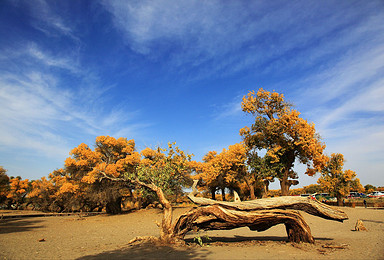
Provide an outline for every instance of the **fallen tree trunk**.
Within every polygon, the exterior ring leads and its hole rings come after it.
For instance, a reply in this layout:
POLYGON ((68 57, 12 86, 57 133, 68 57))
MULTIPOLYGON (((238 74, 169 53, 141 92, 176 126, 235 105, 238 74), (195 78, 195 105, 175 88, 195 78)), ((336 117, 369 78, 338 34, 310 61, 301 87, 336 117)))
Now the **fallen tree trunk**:
POLYGON ((344 212, 333 207, 327 205, 316 200, 304 197, 293 196, 289 196, 270 198, 259 199, 248 201, 233 202, 219 201, 214 200, 200 197, 195 197, 193 193, 188 195, 188 198, 196 204, 205 206, 208 205, 219 205, 226 208, 230 209, 234 209, 242 211, 268 210, 277 209, 286 209, 301 210, 315 216, 321 217, 327 219, 334 220, 342 222, 349 218, 344 212))
POLYGON ((299 213, 291 210, 268 210, 246 211, 231 209, 218 205, 210 205, 212 206, 199 207, 188 212, 180 216, 176 222, 174 223, 172 233, 175 239, 183 239, 186 233, 192 230, 227 230, 246 226, 255 231, 264 231, 275 225, 281 224, 285 224, 289 242, 303 242, 314 243, 314 239, 311 234, 310 228, 299 213))
POLYGON ((197 180, 193 184, 193 191, 187 197, 196 204, 203 205, 180 216, 172 225, 169 234, 175 241, 183 239, 186 233, 192 230, 227 230, 245 226, 256 231, 264 231, 275 225, 281 224, 285 225, 289 241, 314 243, 314 239, 312 235, 309 227, 299 212, 292 210, 301 210, 313 215, 327 219, 339 221, 341 222, 349 217, 342 211, 331 207, 316 200, 302 197, 290 196, 262 199, 247 201, 241 201, 235 193, 235 202, 218 201, 200 197, 195 197, 197 180))

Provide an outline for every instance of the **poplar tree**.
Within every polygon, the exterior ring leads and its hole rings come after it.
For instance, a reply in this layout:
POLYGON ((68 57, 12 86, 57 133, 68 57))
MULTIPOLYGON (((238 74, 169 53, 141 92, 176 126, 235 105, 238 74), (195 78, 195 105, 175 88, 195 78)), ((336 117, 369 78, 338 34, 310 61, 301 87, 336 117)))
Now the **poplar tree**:
POLYGON ((283 196, 289 195, 289 189, 291 185, 298 184, 297 175, 293 170, 294 164, 296 160, 301 163, 306 164, 307 168, 305 174, 311 176, 321 171, 326 161, 326 156, 322 154, 326 146, 321 142, 319 134, 315 130, 315 125, 300 117, 300 113, 292 108, 292 105, 285 101, 283 95, 276 92, 269 92, 261 88, 256 92, 250 91, 247 96, 244 96, 242 102, 242 110, 254 116, 255 120, 251 127, 246 126, 240 130, 240 134, 249 150, 266 150, 266 154, 271 158, 270 162, 279 168, 276 177, 280 180, 281 192, 283 196))

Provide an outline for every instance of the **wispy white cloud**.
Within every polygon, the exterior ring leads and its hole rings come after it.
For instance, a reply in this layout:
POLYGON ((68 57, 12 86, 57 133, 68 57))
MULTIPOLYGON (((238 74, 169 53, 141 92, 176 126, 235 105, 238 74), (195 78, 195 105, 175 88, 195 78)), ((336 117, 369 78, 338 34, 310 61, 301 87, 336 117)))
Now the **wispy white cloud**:
POLYGON ((205 78, 212 76, 231 75, 238 72, 251 69, 259 73, 264 72, 272 73, 276 70, 288 69, 293 67, 314 66, 323 61, 329 55, 334 55, 346 48, 352 43, 356 44, 363 39, 371 38, 372 34, 382 30, 382 16, 377 14, 362 20, 360 15, 363 10, 374 3, 368 5, 358 2, 353 4, 341 3, 332 14, 328 13, 329 8, 336 8, 328 3, 283 2, 269 3, 260 1, 256 2, 245 2, 239 1, 233 2, 211 1, 207 2, 195 1, 135 1, 125 2, 110 0, 104 0, 104 5, 112 15, 115 24, 125 37, 126 43, 135 51, 149 57, 163 59, 166 54, 167 66, 189 74, 192 67, 197 70, 190 78, 205 78), (354 41, 347 39, 355 37, 354 41), (311 50, 309 54, 307 49, 311 50))
POLYGON ((384 58, 384 47, 381 45, 372 45, 359 50, 354 53, 350 53, 341 59, 341 61, 333 65, 316 75, 309 76, 305 83, 311 86, 311 90, 306 90, 303 96, 317 99, 321 102, 327 102, 345 95, 348 97, 355 95, 364 91, 370 83, 369 80, 375 79, 380 79, 380 75, 384 69, 384 65, 382 61, 384 58))
POLYGON ((327 111, 322 117, 320 121, 320 126, 324 128, 328 128, 335 124, 344 124, 349 121, 362 120, 367 121, 371 125, 373 123, 380 124, 384 124, 384 122, 370 122, 369 121, 376 120, 376 117, 380 117, 384 116, 384 106, 383 102, 384 96, 384 78, 373 84, 370 88, 366 88, 362 91, 356 90, 355 96, 349 98, 339 106, 327 111))
POLYGON ((67 145, 58 134, 53 134, 55 122, 70 119, 45 98, 32 88, 34 83, 30 83, 28 86, 24 86, 19 83, 12 84, 2 77, 0 80, 0 100, 3 106, 0 112, 0 134, 2 137, 0 142, 3 149, 13 149, 19 147, 42 153, 49 156, 62 156, 68 153, 67 149, 67 145))
POLYGON ((55 56, 51 55, 46 52, 44 52, 39 48, 38 48, 36 44, 31 43, 27 49, 26 50, 26 55, 29 55, 32 59, 36 60, 43 65, 49 67, 54 67, 63 69, 68 70, 72 73, 76 74, 80 74, 83 72, 82 71, 79 66, 79 62, 75 59, 75 54, 67 53, 64 54, 66 55, 60 55, 56 54, 55 56))
POLYGON ((17 69, 11 68, 0 76, 0 102, 2 106, 0 113, 0 143, 1 149, 8 149, 23 148, 49 157, 64 158, 72 147, 82 141, 81 138, 90 135, 94 136, 107 134, 136 133, 140 129, 145 128, 146 124, 129 124, 137 117, 139 112, 127 112, 124 105, 116 103, 111 108, 106 109, 106 98, 105 92, 107 88, 101 86, 95 73, 84 68, 77 60, 73 60, 71 55, 59 54, 52 55, 38 47, 35 43, 25 50, 15 51, 2 56, 2 62, 10 64, 14 62, 18 64, 17 69), (76 85, 67 85, 63 81, 63 74, 67 78, 76 78, 76 85), (58 73, 54 68, 60 69, 58 73))
MULTIPOLYGON (((241 49, 243 45, 254 39, 255 35, 262 34, 265 29, 262 25, 252 24, 248 19, 251 14, 256 16, 262 13, 262 3, 252 5, 253 9, 250 13, 245 6, 236 2, 224 4, 218 1, 203 2, 199 1, 140 1, 134 2, 104 1, 104 4, 113 16, 116 26, 124 35, 127 43, 134 51, 154 58, 168 52, 171 47, 173 50, 168 59, 172 65, 181 68, 185 66, 198 67, 219 57, 241 49)), ((229 54, 221 65, 214 64, 218 67, 207 69, 206 71, 225 69, 229 66, 228 61, 232 59, 229 54)))
POLYGON ((218 108, 217 114, 215 117, 216 120, 225 119, 227 119, 233 117, 238 117, 242 115, 241 103, 242 97, 238 96, 237 97, 233 99, 233 101, 218 108))
MULTIPOLYGON (((62 17, 63 13, 58 13, 62 10, 56 10, 51 6, 55 4, 51 1, 41 0, 30 2, 31 1, 25 2, 29 8, 30 13, 33 18, 32 25, 37 29, 41 31, 49 36, 66 36, 77 42, 80 41, 75 32, 71 24, 62 17)), ((16 0, 14 4, 18 5, 19 4, 16 0)))
MULTIPOLYGON (((293 83, 297 86, 297 94, 294 98, 297 102, 298 106, 305 110, 305 114, 316 121, 319 128, 324 132, 330 132, 338 126, 345 125, 357 120, 366 122, 383 116, 384 80, 384 62, 384 50, 380 39, 384 39, 384 34, 377 35, 378 41, 374 41, 351 48, 346 54, 339 56, 337 62, 329 64, 322 69, 306 75, 304 80, 299 79, 293 83)), ((384 124, 382 121, 378 120, 376 124, 384 124)), ((371 121, 366 125, 372 125, 371 121)), ((346 132, 341 131, 339 132, 345 134, 346 132)))

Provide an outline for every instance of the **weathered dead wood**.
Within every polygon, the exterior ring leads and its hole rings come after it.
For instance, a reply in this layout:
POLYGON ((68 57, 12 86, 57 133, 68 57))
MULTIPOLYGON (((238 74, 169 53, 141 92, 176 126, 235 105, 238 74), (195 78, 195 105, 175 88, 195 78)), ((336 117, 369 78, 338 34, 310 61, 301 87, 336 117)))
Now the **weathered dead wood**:
POLYGON ((334 220, 342 222, 349 217, 342 211, 313 199, 307 197, 291 196, 286 196, 280 197, 259 199, 248 201, 238 201, 232 202, 222 201, 218 201, 206 198, 199 197, 195 197, 196 192, 196 186, 197 182, 195 182, 193 186, 193 191, 187 197, 196 204, 204 206, 209 205, 219 205, 226 208, 231 209, 235 209, 243 211, 268 210, 273 209, 286 209, 301 210, 310 214, 327 219, 334 220))
POLYGON ((327 244, 322 246, 323 248, 334 249, 345 249, 349 246, 348 244, 344 244, 337 246, 339 245, 333 245, 327 244))
POLYGON ((334 220, 342 222, 349 217, 342 211, 315 200, 309 198, 294 196, 288 196, 271 198, 267 198, 248 201, 234 202, 218 201, 206 198, 192 196, 188 194, 188 198, 196 204, 204 206, 209 205, 219 205, 229 209, 235 209, 243 211, 268 210, 271 209, 286 209, 301 210, 310 214, 327 219, 334 220))
POLYGON ((173 223, 170 235, 175 241, 183 239, 186 233, 192 230, 225 230, 248 226, 251 230, 260 231, 264 231, 275 225, 281 224, 285 225, 289 241, 314 243, 314 239, 311 234, 310 228, 298 211, 292 210, 301 210, 313 215, 332 220, 342 221, 349 218, 344 212, 315 200, 307 198, 292 196, 262 199, 247 201, 242 201, 238 198, 233 202, 219 201, 195 196, 197 192, 196 187, 198 181, 194 181, 193 190, 188 196, 189 199, 201 206, 182 215, 173 223))
POLYGON ((264 231, 275 225, 281 224, 285 224, 288 237, 288 240, 294 242, 304 242, 313 243, 314 241, 309 227, 299 213, 291 210, 281 210, 277 209, 271 210, 243 211, 235 209, 231 209, 220 205, 209 205, 211 206, 199 207, 188 212, 180 216, 173 226, 172 234, 177 239, 182 239, 186 233, 192 230, 227 230, 246 226, 255 231, 264 231))
POLYGON ((362 220, 358 219, 355 225, 355 231, 367 231, 366 227, 364 225, 362 220))

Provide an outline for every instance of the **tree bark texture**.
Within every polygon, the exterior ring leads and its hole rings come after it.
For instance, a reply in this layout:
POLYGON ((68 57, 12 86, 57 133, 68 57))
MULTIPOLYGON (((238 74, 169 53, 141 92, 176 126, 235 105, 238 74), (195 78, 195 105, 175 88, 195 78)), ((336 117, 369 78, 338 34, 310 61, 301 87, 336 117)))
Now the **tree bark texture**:
POLYGON ((293 196, 289 196, 270 198, 258 199, 249 201, 233 202, 218 201, 200 197, 196 197, 192 194, 188 194, 188 198, 196 204, 201 205, 219 205, 226 208, 239 210, 244 211, 267 210, 280 209, 284 209, 301 210, 306 212, 312 215, 327 219, 334 220, 342 222, 349 217, 342 211, 313 199, 306 197, 293 196))
POLYGON ((172 233, 176 239, 182 239, 186 233, 192 230, 227 230, 246 226, 255 231, 264 231, 278 224, 285 224, 289 241, 294 242, 303 242, 314 243, 314 239, 311 234, 310 228, 299 213, 291 210, 268 210, 246 211, 231 209, 218 205, 212 205, 194 209, 180 216, 173 226, 172 233))
POLYGON ((311 234, 310 228, 297 210, 301 210, 313 215, 327 219, 341 221, 349 218, 344 212, 315 200, 303 197, 291 196, 261 199, 248 201, 240 201, 232 202, 220 201, 194 196, 197 192, 196 187, 197 182, 194 183, 193 192, 187 196, 195 203, 201 206, 182 215, 174 222, 170 231, 170 236, 175 240, 183 239, 186 233, 192 230, 228 230, 246 226, 252 230, 259 231, 264 231, 275 225, 281 224, 285 225, 289 241, 314 243, 314 239, 311 234))
POLYGON ((288 196, 289 194, 289 190, 290 186, 288 180, 289 172, 289 168, 285 168, 287 169, 284 169, 283 176, 280 180, 281 194, 283 196, 288 196))
POLYGON ((336 194, 337 201, 337 205, 340 206, 344 206, 344 202, 343 198, 340 194, 336 194))
POLYGON ((263 187, 263 191, 262 198, 266 198, 268 196, 269 186, 269 181, 267 180, 263 180, 264 185, 263 187))
POLYGON ((251 200, 257 199, 256 198, 255 193, 254 182, 252 182, 246 178, 245 177, 245 182, 248 187, 250 192, 250 196, 251 200))
POLYGON ((225 192, 225 188, 221 188, 222 200, 225 201, 226 201, 225 192))
POLYGON ((174 238, 174 236, 172 232, 172 225, 173 209, 171 204, 167 199, 164 194, 163 190, 159 187, 152 183, 147 183, 141 182, 138 178, 132 181, 133 182, 143 187, 146 187, 157 193, 159 201, 163 207, 163 214, 162 223, 159 225, 160 229, 160 240, 167 243, 169 242, 173 242, 174 238))
POLYGON ((215 197, 216 189, 215 188, 211 188, 210 190, 211 194, 211 199, 213 200, 217 199, 215 197))

